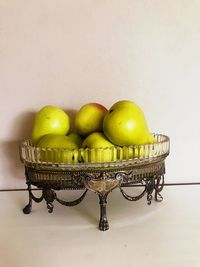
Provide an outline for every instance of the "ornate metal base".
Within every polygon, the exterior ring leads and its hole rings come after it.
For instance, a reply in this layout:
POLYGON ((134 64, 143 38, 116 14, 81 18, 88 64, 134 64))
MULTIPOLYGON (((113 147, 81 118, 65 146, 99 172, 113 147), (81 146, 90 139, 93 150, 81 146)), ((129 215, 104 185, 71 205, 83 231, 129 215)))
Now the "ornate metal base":
POLYGON ((165 168, 164 161, 140 166, 127 166, 123 168, 112 168, 106 169, 84 170, 80 171, 73 170, 65 171, 39 170, 29 167, 25 167, 25 173, 27 182, 29 197, 29 201, 23 210, 24 214, 29 214, 32 209, 32 200, 38 203, 44 200, 46 201, 48 212, 52 214, 54 207, 54 201, 56 201, 63 205, 70 207, 77 205, 84 199, 88 190, 95 192, 99 196, 100 212, 99 229, 103 231, 108 230, 109 226, 106 212, 107 198, 109 193, 116 188, 119 188, 124 198, 130 201, 137 201, 146 195, 148 205, 151 204, 154 192, 156 201, 162 201, 161 191, 162 191, 164 184, 164 178, 165 168), (71 201, 65 201, 59 198, 56 193, 57 190, 82 190, 84 191, 78 199, 71 201), (139 186, 143 187, 142 191, 139 195, 135 196, 128 195, 123 188, 131 187, 133 188, 139 186), (40 197, 34 196, 31 186, 36 186, 42 190, 42 193, 40 197))
POLYGON ((47 207, 49 213, 52 213, 54 208, 53 202, 56 200, 57 201, 61 204, 69 207, 77 205, 83 200, 88 190, 89 189, 85 189, 83 194, 77 199, 72 201, 65 201, 58 198, 55 190, 51 189, 45 188, 42 189, 42 193, 41 197, 35 197, 32 191, 30 183, 28 186, 29 197, 29 201, 28 203, 23 210, 23 211, 25 214, 29 214, 32 210, 32 200, 33 200, 38 203, 42 201, 43 199, 46 201, 47 207))

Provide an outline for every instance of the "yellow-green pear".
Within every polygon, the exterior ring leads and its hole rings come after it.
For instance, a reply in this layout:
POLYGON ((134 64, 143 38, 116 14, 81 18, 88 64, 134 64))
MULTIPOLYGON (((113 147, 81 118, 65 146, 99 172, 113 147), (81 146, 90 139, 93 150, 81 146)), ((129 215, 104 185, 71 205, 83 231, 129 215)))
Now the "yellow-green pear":
POLYGON ((70 119, 67 113, 65 112, 61 109, 57 107, 49 105, 48 105, 46 106, 45 106, 37 112, 34 123, 32 131, 32 140, 34 144, 36 144, 42 136, 49 134, 66 135, 68 132, 70 128, 70 119))
POLYGON ((78 145, 74 142, 68 137, 69 136, 48 134, 48 135, 43 136, 38 142, 36 146, 40 148, 44 148, 45 149, 41 149, 41 161, 49 162, 70 163, 77 163, 78 161, 78 145))
POLYGON ((136 159, 136 158, 143 159, 151 158, 155 156, 156 150, 154 145, 152 144, 148 145, 141 145, 135 146, 121 147, 117 147, 117 159, 121 160, 136 159))
POLYGON ((77 133, 75 132, 71 132, 71 133, 67 135, 76 145, 77 143, 77 145, 80 149, 82 146, 82 145, 84 138, 77 133))
POLYGON ((140 145, 144 144, 153 143, 155 142, 155 138, 153 136, 149 131, 145 117, 143 111, 133 102, 128 100, 124 100, 116 103, 111 107, 107 113, 104 118, 103 125, 103 129, 104 133, 109 140, 114 144, 120 146, 140 145))
POLYGON ((140 146, 134 146, 124 147, 122 148, 123 152, 123 159, 127 159, 142 158, 147 158, 149 156, 149 152, 148 147, 146 147, 142 145, 140 146))
POLYGON ((102 132, 95 132, 87 136, 82 145, 82 146, 84 149, 82 152, 82 158, 84 162, 106 162, 115 161, 116 159, 116 149, 114 145, 108 140, 102 132))

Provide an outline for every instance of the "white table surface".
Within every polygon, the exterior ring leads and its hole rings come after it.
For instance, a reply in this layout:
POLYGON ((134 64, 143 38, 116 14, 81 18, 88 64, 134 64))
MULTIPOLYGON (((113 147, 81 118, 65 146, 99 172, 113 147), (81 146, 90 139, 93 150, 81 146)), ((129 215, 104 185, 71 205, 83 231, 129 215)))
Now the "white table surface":
MULTIPOLYGON (((149 207, 144 198, 136 202, 129 202, 122 197, 118 190, 113 191, 108 198, 108 206, 107 211, 110 227, 108 231, 102 232, 97 229, 99 217, 98 197, 90 191, 81 204, 73 207, 65 207, 56 202, 53 214, 48 213, 44 202, 34 203, 32 213, 28 215, 23 214, 22 209, 28 201, 28 192, 0 192, 0 267, 66 267, 91 266, 95 267, 150 266, 158 267, 173 266, 189 266, 193 267, 200 266, 200 186, 175 186, 173 187, 165 187, 162 193, 164 198, 162 203, 153 202, 149 207)), ((65 192, 60 193, 64 199, 70 199, 81 192, 65 192)))

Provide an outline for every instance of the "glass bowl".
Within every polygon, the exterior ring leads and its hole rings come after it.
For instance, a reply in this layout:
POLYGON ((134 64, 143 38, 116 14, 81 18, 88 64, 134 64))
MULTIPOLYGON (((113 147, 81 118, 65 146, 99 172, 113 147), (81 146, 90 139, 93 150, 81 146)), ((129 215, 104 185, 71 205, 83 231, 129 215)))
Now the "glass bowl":
POLYGON ((152 144, 129 146, 122 147, 118 146, 108 147, 109 148, 83 149, 83 148, 71 150, 62 148, 41 148, 34 146, 31 140, 25 140, 20 143, 19 148, 20 158, 22 163, 26 166, 38 169, 59 169, 63 170, 76 169, 84 169, 105 168, 120 167, 130 165, 144 165, 144 164, 157 162, 165 159, 169 153, 170 147, 170 141, 168 136, 161 134, 154 134, 155 140, 156 138, 156 143, 152 144))

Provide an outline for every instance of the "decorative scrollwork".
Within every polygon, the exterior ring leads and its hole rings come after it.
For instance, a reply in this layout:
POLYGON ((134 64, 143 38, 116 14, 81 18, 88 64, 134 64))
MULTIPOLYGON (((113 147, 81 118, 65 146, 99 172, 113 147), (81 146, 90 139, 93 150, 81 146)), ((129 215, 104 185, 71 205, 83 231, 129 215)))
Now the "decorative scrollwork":
POLYGON ((94 192, 99 196, 100 214, 99 229, 104 231, 109 228, 106 212, 107 198, 108 194, 118 186, 124 198, 130 201, 136 201, 142 198, 147 193, 147 202, 149 206, 151 204, 153 191, 155 190, 155 201, 161 201, 162 197, 160 193, 162 191, 164 184, 164 179, 165 169, 164 158, 159 161, 157 162, 150 162, 147 164, 136 165, 132 164, 119 167, 112 167, 114 166, 85 169, 65 169, 53 170, 43 169, 25 166, 25 172, 29 195, 29 202, 26 206, 23 211, 27 214, 31 212, 32 204, 32 200, 38 203, 44 199, 46 201, 48 212, 52 213, 54 208, 53 204, 55 200, 65 206, 73 206, 78 204, 85 198, 88 189, 94 192), (66 201, 58 197, 55 191, 58 190, 68 190, 85 190, 80 197, 71 201, 66 201), (137 195, 130 195, 122 188, 127 187, 134 187, 142 185, 144 189, 137 195), (31 190, 31 185, 37 186, 38 188, 42 189, 42 194, 40 197, 36 197, 31 190))
POLYGON ((55 193, 52 189, 48 189, 44 188, 43 191, 43 195, 44 199, 48 202, 53 202, 55 199, 55 193))
POLYGON ((79 188, 84 186, 83 177, 82 173, 78 172, 74 172, 71 174, 72 180, 75 186, 77 186, 77 188, 79 188))
POLYGON ((126 175, 124 172, 117 172, 115 175, 115 179, 122 182, 126 175))
POLYGON ((44 188, 43 191, 43 196, 46 201, 47 205, 48 212, 51 213, 53 212, 53 207, 54 209, 53 202, 55 199, 55 195, 56 195, 54 191, 51 189, 44 188))
POLYGON ((147 196, 147 204, 150 205, 152 201, 152 194, 148 193, 147 196))
POLYGON ((152 195, 155 185, 155 181, 153 177, 149 179, 145 179, 146 186, 147 198, 147 204, 150 205, 152 200, 152 195))
POLYGON ((39 197, 34 196, 33 192, 31 191, 33 190, 30 190, 30 194, 32 199, 37 203, 41 202, 44 198, 43 194, 39 197))
POLYGON ((53 211, 54 206, 53 203, 49 202, 47 204, 47 208, 49 213, 52 213, 53 211))
POLYGON ((100 179, 101 180, 93 180, 85 181, 85 187, 92 191, 99 194, 103 194, 103 195, 110 192, 119 185, 119 181, 115 179, 108 179, 104 180, 100 179))
POLYGON ((160 193, 162 190, 164 186, 164 175, 159 175, 161 176, 156 176, 155 179, 155 200, 159 202, 161 202, 163 199, 162 195, 160 193))
POLYGON ((114 172, 95 172, 93 173, 85 173, 83 177, 84 177, 84 181, 85 187, 92 191, 96 193, 105 195, 105 194, 110 192, 115 188, 119 186, 120 182, 119 176, 117 180, 115 174, 112 173, 114 172))
POLYGON ((144 196, 146 192, 146 188, 142 191, 143 192, 136 196, 131 196, 126 193, 122 188, 120 188, 121 194, 122 192, 123 197, 129 201, 136 201, 140 199, 144 196))
POLYGON ((67 206, 74 206, 79 204, 84 198, 88 190, 86 189, 82 195, 78 198, 76 200, 70 201, 65 201, 58 198, 56 194, 55 195, 55 199, 61 204, 67 206))
POLYGON ((120 181, 124 184, 134 183, 138 183, 141 182, 142 179, 141 176, 136 175, 135 173, 136 172, 132 170, 130 171, 126 171, 120 172, 116 175, 118 175, 122 177, 122 181, 120 181))
POLYGON ((90 173, 84 173, 83 175, 83 179, 84 185, 86 181, 96 180, 99 179, 99 175, 100 176, 98 172, 98 174, 94 173, 96 174, 90 173))
POLYGON ((113 173, 111 172, 100 171, 97 171, 93 172, 84 172, 82 175, 84 181, 99 180, 97 181, 102 180, 106 180, 114 177, 113 173))

